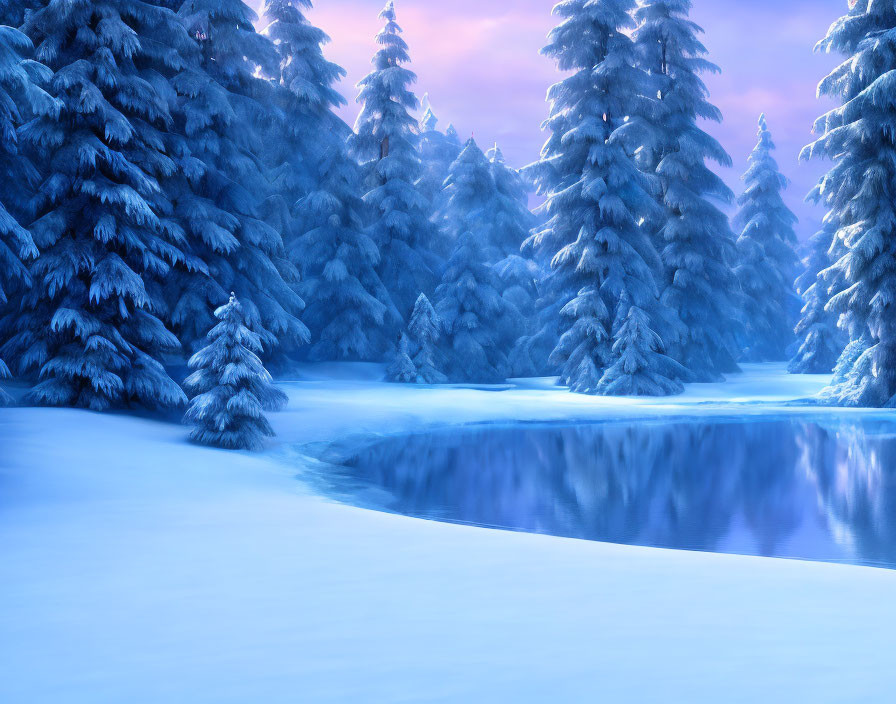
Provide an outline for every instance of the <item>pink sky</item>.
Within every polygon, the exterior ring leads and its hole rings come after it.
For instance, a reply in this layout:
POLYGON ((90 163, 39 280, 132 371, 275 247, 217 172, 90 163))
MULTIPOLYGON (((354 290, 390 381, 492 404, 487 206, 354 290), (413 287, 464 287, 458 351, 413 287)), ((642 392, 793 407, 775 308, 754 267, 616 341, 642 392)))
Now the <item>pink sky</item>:
MULTIPOLYGON (((555 20, 551 14, 553 0, 396 0, 396 8, 418 77, 417 94, 428 93, 443 128, 452 121, 463 138, 473 134, 483 148, 497 139, 511 164, 519 167, 536 159, 545 137, 539 126, 548 113, 544 94, 558 76, 551 62, 538 54, 555 20)), ((820 165, 798 165, 798 150, 811 139, 811 125, 824 106, 814 96, 818 81, 834 63, 834 58, 813 53, 814 44, 846 7, 846 0, 695 0, 691 18, 706 29, 704 41, 723 74, 706 78, 713 100, 724 113, 725 123, 708 127, 734 158, 735 168, 719 170, 736 192, 740 190, 739 175, 745 170, 747 157, 755 143, 756 121, 760 112, 766 112, 779 148, 777 157, 783 171, 793 182, 786 199, 801 219, 800 234, 805 239, 817 229, 822 212, 802 201, 821 171, 820 165)), ((383 0, 318 0, 308 17, 332 37, 325 55, 345 67, 349 74, 340 88, 350 102, 343 115, 351 125, 357 112, 354 84, 369 71, 383 0)), ((248 0, 259 9, 263 0, 248 0)))

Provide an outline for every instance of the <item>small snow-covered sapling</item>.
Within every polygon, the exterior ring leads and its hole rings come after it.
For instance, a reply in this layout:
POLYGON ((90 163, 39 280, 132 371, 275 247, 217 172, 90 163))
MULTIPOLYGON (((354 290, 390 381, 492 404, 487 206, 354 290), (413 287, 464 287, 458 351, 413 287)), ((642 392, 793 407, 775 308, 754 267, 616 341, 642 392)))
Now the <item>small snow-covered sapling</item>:
POLYGON ((197 352, 189 361, 189 367, 195 371, 186 380, 187 389, 194 393, 185 417, 185 422, 194 426, 190 439, 203 444, 230 449, 259 449, 265 437, 271 437, 275 434, 263 412, 283 409, 288 401, 286 395, 274 386, 271 375, 264 367, 258 355, 262 348, 259 336, 247 327, 240 305, 233 293, 229 302, 215 311, 215 316, 220 322, 208 333, 208 345, 197 352))

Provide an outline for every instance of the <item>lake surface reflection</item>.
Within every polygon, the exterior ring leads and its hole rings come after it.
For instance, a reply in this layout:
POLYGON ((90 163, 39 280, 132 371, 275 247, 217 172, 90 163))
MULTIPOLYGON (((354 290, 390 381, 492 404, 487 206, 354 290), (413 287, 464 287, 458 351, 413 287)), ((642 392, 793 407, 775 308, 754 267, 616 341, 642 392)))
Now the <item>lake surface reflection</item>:
POLYGON ((332 493, 355 504, 411 516, 625 544, 823 560, 896 567, 896 422, 856 417, 837 421, 804 419, 683 421, 624 424, 482 426, 391 438, 377 442, 343 461, 332 493))

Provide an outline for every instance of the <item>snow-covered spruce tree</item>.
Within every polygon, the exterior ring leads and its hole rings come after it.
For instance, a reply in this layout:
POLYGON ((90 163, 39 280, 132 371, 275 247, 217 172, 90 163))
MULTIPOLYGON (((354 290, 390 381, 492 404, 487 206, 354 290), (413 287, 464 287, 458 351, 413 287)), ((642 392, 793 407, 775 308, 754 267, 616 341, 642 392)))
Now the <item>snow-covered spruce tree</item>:
POLYGON ((411 358, 410 346, 407 337, 406 333, 401 333, 397 350, 394 358, 387 370, 386 380, 397 383, 414 383, 417 379, 417 370, 411 358))
POLYGON ((100 410, 134 404, 154 407, 180 405, 186 398, 162 366, 163 355, 178 348, 178 341, 161 321, 164 311, 160 283, 184 260, 182 236, 165 214, 171 209, 159 184, 176 170, 166 151, 166 133, 171 123, 164 87, 158 79, 179 56, 174 48, 185 35, 173 12, 156 4, 124 0, 52 0, 28 15, 23 28, 37 47, 35 57, 56 72, 47 89, 59 102, 61 112, 37 116, 19 132, 49 173, 39 190, 31 232, 41 254, 29 267, 33 285, 4 320, 3 329, 10 336, 3 348, 22 374, 39 375, 40 383, 31 391, 30 401, 46 405, 70 405, 100 410))
POLYGON ((749 167, 743 178, 747 187, 738 200, 740 209, 732 223, 742 232, 737 243, 737 265, 735 271, 741 287, 745 318, 743 356, 746 361, 760 362, 786 360, 788 348, 794 340, 793 330, 799 307, 793 283, 797 273, 799 259, 795 251, 797 240, 794 228, 797 218, 783 201, 782 194, 788 183, 771 154, 774 144, 764 114, 759 117, 759 142, 749 158, 749 167))
POLYGON ((499 229, 499 214, 503 221, 507 219, 506 209, 513 205, 500 199, 494 175, 495 169, 474 140, 470 138, 450 168, 442 193, 443 208, 439 216, 451 241, 451 231, 458 232, 456 219, 459 213, 477 213, 477 226, 482 237, 481 244, 488 263, 494 266, 508 255, 504 235, 499 229), (497 212, 499 206, 505 209, 503 213, 497 212))
POLYGON ((417 108, 418 101, 411 88, 417 77, 404 66, 409 62, 408 47, 401 34, 392 0, 379 15, 385 25, 376 38, 379 48, 372 61, 374 70, 359 82, 358 103, 362 106, 350 144, 351 151, 364 169, 368 191, 363 198, 370 207, 372 220, 367 231, 380 249, 379 275, 389 292, 401 317, 387 316, 387 329, 397 333, 409 316, 419 291, 432 291, 437 280, 433 270, 438 266, 432 251, 432 227, 429 221, 429 203, 416 186, 422 172, 416 119, 408 112, 417 108))
POLYGON ((359 166, 346 155, 342 144, 327 136, 344 139, 348 134, 349 128, 333 114, 328 133, 321 137, 328 147, 321 151, 317 167, 317 187, 298 203, 305 231, 299 241, 304 252, 302 292, 308 303, 303 319, 312 332, 311 358, 321 360, 380 361, 395 341, 387 340, 384 331, 386 314, 395 308, 375 269, 379 261, 379 249, 364 229, 364 204, 361 198, 359 166))
MULTIPOLYGON (((511 361, 514 373, 524 376, 550 376, 559 374, 559 369, 550 362, 551 356, 558 343, 561 318, 560 312, 571 296, 564 292, 563 287, 558 285, 558 275, 551 268, 552 255, 543 242, 538 246, 538 234, 542 232, 549 217, 544 208, 538 208, 533 213, 535 225, 529 238, 524 242, 522 250, 527 263, 534 264, 537 269, 536 282, 537 297, 532 308, 533 316, 530 332, 519 340, 514 349, 514 357, 511 361)), ((527 169, 524 173, 531 175, 531 171, 527 169)))
POLYGON ((448 239, 440 216, 444 208, 443 187, 451 166, 460 154, 461 145, 456 132, 453 127, 449 125, 445 134, 437 129, 438 121, 431 107, 427 107, 420 124, 420 154, 422 169, 420 177, 417 182, 417 189, 429 204, 428 213, 432 227, 431 234, 431 249, 437 260, 435 264, 441 274, 446 259, 450 256, 453 245, 448 239))
MULTIPOLYGON (((308 263, 302 235, 314 225, 298 205, 320 187, 323 179, 322 164, 327 160, 344 156, 347 127, 333 112, 346 103, 333 85, 346 74, 343 68, 325 59, 322 48, 330 39, 324 32, 310 23, 302 11, 312 7, 310 0, 268 0, 264 13, 270 23, 263 33, 274 42, 280 56, 277 99, 279 108, 276 119, 269 126, 267 145, 272 191, 265 206, 268 221, 281 233, 288 256, 298 271, 304 271, 308 263)), ((293 342, 303 342, 307 342, 307 336, 293 342)))
POLYGON ((448 344, 447 355, 449 380, 487 383, 504 380, 507 374, 507 354, 519 329, 519 312, 501 297, 501 282, 494 269, 494 251, 489 247, 493 224, 487 207, 493 200, 487 196, 478 202, 477 189, 483 189, 487 193, 494 188, 488 161, 471 138, 452 167, 447 182, 447 203, 443 216, 447 234, 456 245, 436 294, 436 309, 441 317, 448 344))
POLYGON ((273 42, 254 31, 255 14, 242 0, 184 0, 178 13, 191 38, 196 58, 171 81, 178 95, 178 124, 186 136, 187 152, 178 155, 181 167, 168 185, 179 219, 185 224, 190 244, 190 272, 173 280, 170 290, 173 323, 186 348, 194 348, 212 324, 211 311, 227 301, 228 291, 236 291, 250 327, 260 335, 267 356, 282 342, 292 345, 305 339, 308 333, 297 318, 304 305, 295 290, 298 274, 286 255, 280 233, 265 221, 261 206, 271 191, 262 157, 265 128, 274 119, 275 87, 257 75, 278 76, 280 57, 273 42))
POLYGON ((836 287, 827 308, 841 320, 850 341, 840 360, 835 381, 822 397, 841 406, 896 406, 896 163, 893 158, 896 136, 896 5, 876 0, 863 0, 832 25, 817 49, 843 54, 847 59, 819 84, 819 93, 843 102, 816 122, 816 132, 822 136, 803 151, 803 158, 826 157, 835 161, 829 172, 822 178, 811 196, 829 209, 837 226, 834 249, 842 252, 833 266, 832 279, 836 287))
POLYGON ((495 224, 493 232, 493 244, 504 256, 494 265, 502 283, 501 296, 520 313, 522 324, 515 344, 510 352, 510 374, 514 376, 534 376, 537 372, 536 365, 530 356, 529 340, 534 332, 538 295, 538 281, 541 276, 540 268, 523 250, 523 244, 529 236, 535 225, 535 217, 528 207, 528 195, 526 185, 519 172, 507 165, 499 146, 495 145, 486 155, 490 163, 495 189, 493 204, 488 211, 495 224))
POLYGON ((387 379, 394 382, 432 384, 444 383, 447 378, 440 370, 443 356, 438 348, 438 343, 442 336, 442 323, 426 295, 421 293, 416 301, 406 332, 401 334, 398 351, 387 372, 387 379))
MULTIPOLYGON (((618 306, 619 316, 617 321, 613 347, 613 364, 608 367, 593 391, 603 395, 664 396, 682 393, 684 388, 679 379, 685 375, 679 364, 663 354, 663 341, 650 327, 650 319, 647 313, 629 302, 627 293, 623 295, 618 306)), ((585 387, 584 392, 591 391, 585 387)))
MULTIPOLYGON (((54 117, 57 113, 57 105, 41 88, 52 76, 45 66, 26 58, 32 51, 32 44, 25 35, 9 26, 0 26, 0 174, 3 184, 0 194, 0 316, 17 295, 30 284, 30 278, 25 262, 37 256, 38 252, 30 233, 22 224, 30 221, 29 202, 39 178, 37 170, 20 148, 17 132, 24 120, 37 116, 54 117)), ((0 19, 11 19, 11 9, 0 5, 0 19)), ((6 378, 10 372, 0 357, 0 378, 6 378)), ((0 389, 0 406, 10 401, 0 389)))
POLYGON ((408 334, 413 345, 412 360, 416 369, 416 381, 420 383, 433 384, 443 383, 447 380, 445 376, 440 370, 442 366, 442 356, 437 345, 442 337, 442 322, 429 300, 422 292, 416 302, 408 327, 408 334))
POLYGON ((435 214, 440 208, 440 195, 451 166, 461 152, 461 146, 455 131, 452 138, 438 129, 438 119, 430 106, 425 113, 420 123, 419 147, 422 170, 416 188, 430 204, 430 215, 435 214))
POLYGON ((448 262, 442 282, 436 292, 436 308, 442 320, 448 345, 446 350, 448 379, 453 382, 494 383, 503 381, 507 375, 506 345, 502 344, 503 333, 502 328, 509 313, 507 303, 502 299, 498 290, 500 283, 492 267, 484 262, 485 253, 481 245, 482 235, 473 224, 473 229, 466 229, 457 237, 455 250, 448 262))
POLYGON ((515 377, 537 376, 541 365, 532 355, 532 340, 537 331, 540 296, 540 283, 544 273, 537 263, 524 255, 510 255, 494 266, 501 283, 501 296, 520 314, 520 327, 517 338, 509 354, 510 362, 510 374, 515 377))
POLYGON ((698 74, 719 69, 705 59, 706 49, 696 36, 703 30, 689 20, 690 0, 641 0, 634 14, 638 25, 634 35, 641 65, 653 77, 652 95, 658 95, 662 106, 662 129, 656 142, 642 150, 642 165, 660 178, 663 214, 656 222, 656 243, 662 257, 665 273, 660 301, 678 317, 676 340, 664 333, 671 355, 691 371, 695 381, 718 381, 724 373, 739 371, 735 360, 739 355, 737 339, 741 325, 737 310, 738 284, 732 268, 735 255, 735 241, 727 218, 713 201, 730 201, 734 195, 707 165, 708 160, 728 167, 732 161, 720 144, 699 127, 699 119, 722 121, 721 112, 707 100, 707 89, 698 74))
POLYGON ((519 337, 509 353, 509 374, 514 377, 529 377, 549 374, 547 361, 557 341, 553 339, 546 345, 542 327, 542 302, 541 285, 544 279, 545 273, 538 263, 525 256, 511 256, 498 263, 495 268, 502 285, 502 297, 519 312, 522 320, 519 337))
POLYGON ((202 444, 229 449, 260 449, 264 438, 275 435, 263 412, 283 409, 288 400, 285 394, 273 385, 271 376, 264 367, 258 355, 262 350, 261 338, 248 328, 239 301, 231 294, 229 302, 213 313, 219 322, 208 334, 206 346, 196 352, 189 361, 189 368, 194 370, 185 383, 192 396, 184 421, 194 427, 191 433, 191 439, 202 444))
MULTIPOLYGON (((530 168, 540 193, 546 197, 547 223, 533 236, 534 247, 547 249, 552 255, 553 276, 549 283, 566 302, 561 309, 562 334, 551 360, 561 368, 561 380, 579 393, 598 393, 605 369, 618 374, 630 367, 612 366, 626 346, 613 346, 614 319, 628 320, 628 311, 620 309, 621 300, 641 310, 656 311, 659 306, 654 273, 660 266, 652 240, 641 222, 654 216, 657 209, 650 178, 640 172, 632 157, 634 141, 642 145, 652 139, 651 117, 656 103, 645 97, 649 90, 648 75, 637 67, 634 43, 626 33, 633 25, 634 0, 569 1, 558 4, 554 10, 563 20, 550 36, 551 42, 543 51, 570 75, 550 89, 551 113, 545 125, 551 132, 540 162, 530 168)), ((675 366, 645 354, 643 362, 656 364, 648 370, 631 368, 632 374, 663 375, 675 366)), ((662 388, 678 390, 674 379, 649 387, 632 380, 632 386, 653 393, 662 388)))
POLYGON ((535 218, 528 207, 528 194, 526 184, 518 171, 508 166, 499 147, 495 145, 487 154, 494 184, 493 202, 490 215, 494 222, 492 245, 501 253, 500 262, 510 256, 519 256, 524 242, 529 236, 535 224, 535 218))
POLYGON ((463 145, 453 124, 449 124, 444 132, 450 149, 454 154, 454 158, 447 165, 444 178, 440 186, 442 190, 432 205, 431 220, 435 226, 435 250, 441 257, 443 266, 453 251, 456 242, 451 241, 447 226, 444 220, 446 203, 445 181, 450 173, 451 167, 463 149, 463 145))
POLYGON ((804 302, 801 318, 795 330, 801 346, 789 366, 789 372, 796 374, 824 374, 832 372, 844 347, 843 333, 837 329, 836 317, 826 308, 830 298, 831 282, 826 278, 830 273, 832 258, 830 253, 836 228, 828 224, 812 238, 804 273, 797 279, 796 286, 804 302))
POLYGON ((297 266, 301 264, 301 249, 297 242, 302 226, 296 203, 316 187, 318 145, 327 126, 329 111, 345 104, 344 99, 332 85, 346 74, 343 68, 323 58, 322 46, 330 40, 322 30, 312 25, 302 11, 312 7, 311 0, 266 0, 263 17, 270 22, 261 33, 275 43, 280 59, 278 73, 272 77, 277 86, 275 119, 267 125, 265 149, 272 191, 265 204, 266 218, 281 234, 288 253, 297 266))
MULTIPOLYGON (((509 254, 507 242, 515 236, 524 236, 516 227, 507 235, 500 229, 508 224, 509 217, 508 213, 514 211, 514 205, 506 194, 499 192, 495 177, 496 166, 490 162, 474 141, 469 139, 457 160, 452 164, 443 192, 444 207, 441 215, 443 228, 448 241, 458 244, 460 235, 469 230, 474 231, 478 239, 478 246, 482 249, 483 263, 495 270, 494 287, 502 299, 506 287, 505 283, 497 274, 498 266, 509 254)), ((509 353, 516 342, 525 332, 524 320, 521 312, 505 298, 502 308, 504 312, 494 332, 498 335, 499 344, 505 353, 509 353)), ((522 219, 524 215, 513 213, 517 218, 522 219)), ((519 251, 517 242, 515 251, 519 251)))
POLYGON ((340 68, 324 59, 321 46, 328 38, 308 22, 299 9, 311 5, 303 0, 271 1, 267 14, 274 21, 264 32, 275 41, 280 54, 281 87, 289 93, 279 121, 271 127, 292 130, 293 140, 281 154, 280 170, 275 169, 274 182, 277 191, 294 189, 302 194, 296 205, 283 198, 295 231, 286 235, 289 256, 302 275, 300 290, 309 305, 302 316, 315 342, 309 353, 313 359, 379 360, 393 341, 384 339, 383 320, 392 303, 374 268, 380 259, 377 248, 363 230, 365 209, 362 199, 358 165, 348 156, 345 144, 351 130, 333 111, 345 102, 332 85, 345 73, 340 68))

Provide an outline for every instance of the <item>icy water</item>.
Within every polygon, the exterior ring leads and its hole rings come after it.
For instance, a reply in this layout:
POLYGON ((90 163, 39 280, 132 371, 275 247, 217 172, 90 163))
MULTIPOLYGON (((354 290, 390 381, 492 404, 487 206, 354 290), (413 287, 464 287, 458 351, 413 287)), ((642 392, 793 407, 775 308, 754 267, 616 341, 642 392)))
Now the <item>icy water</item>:
POLYGON ((896 568, 896 421, 856 417, 851 420, 810 420, 804 419, 683 421, 624 424, 480 426, 384 439, 342 460, 332 494, 357 505, 416 517, 625 544, 854 563, 896 568))

